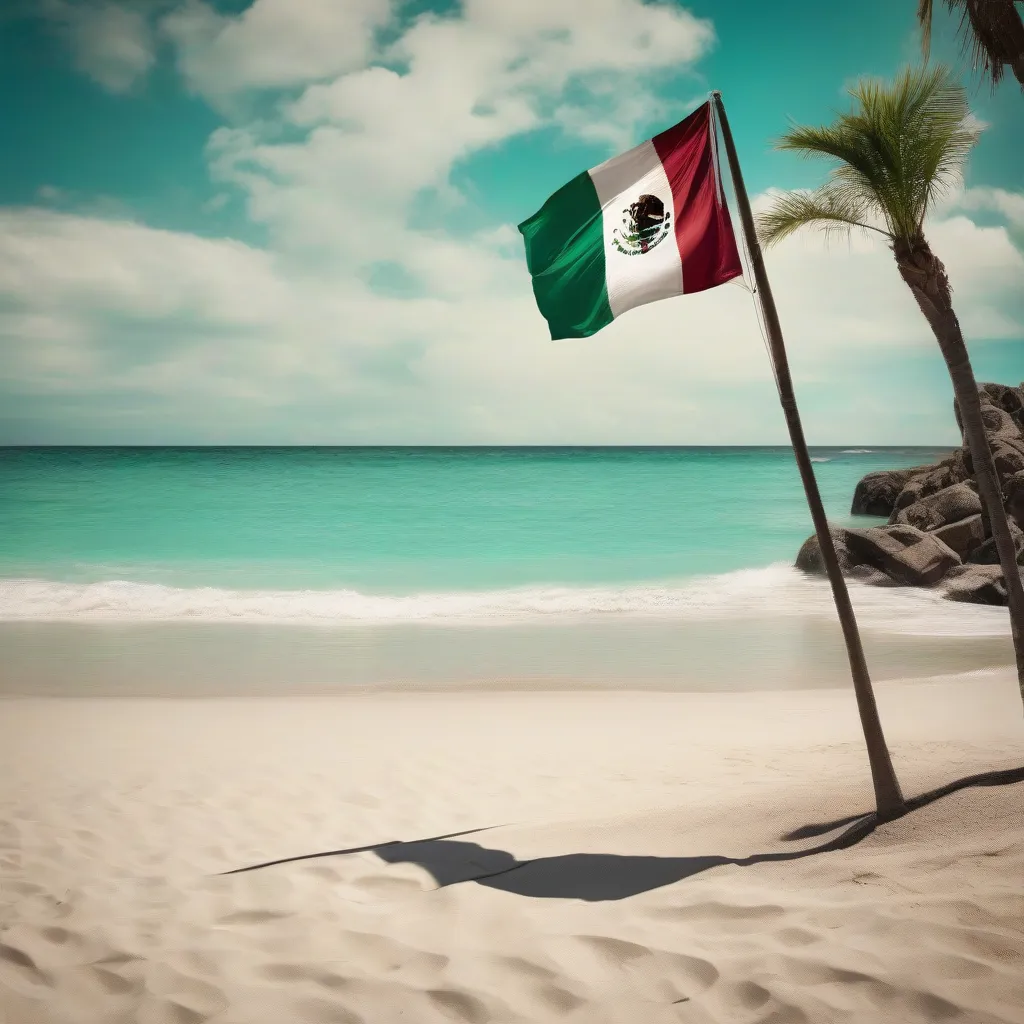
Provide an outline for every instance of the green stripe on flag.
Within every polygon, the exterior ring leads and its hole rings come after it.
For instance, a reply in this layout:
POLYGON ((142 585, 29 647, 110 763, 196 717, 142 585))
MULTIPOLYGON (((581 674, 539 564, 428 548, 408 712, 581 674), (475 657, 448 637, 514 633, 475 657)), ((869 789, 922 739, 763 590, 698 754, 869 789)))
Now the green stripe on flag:
POLYGON ((525 239, 527 265, 533 280, 533 289, 540 312, 548 322, 553 340, 591 336, 613 320, 606 286, 603 224, 600 204, 591 176, 585 171, 555 192, 537 213, 518 226, 525 239))

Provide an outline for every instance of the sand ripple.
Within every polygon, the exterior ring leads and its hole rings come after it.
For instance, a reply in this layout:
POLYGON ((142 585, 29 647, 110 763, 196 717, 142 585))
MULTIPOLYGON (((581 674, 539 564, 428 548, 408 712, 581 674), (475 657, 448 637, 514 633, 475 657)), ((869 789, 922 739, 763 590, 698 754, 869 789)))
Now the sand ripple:
MULTIPOLYGON (((847 724, 825 729, 844 697, 799 694, 805 726, 815 725, 815 744, 792 745, 784 723, 794 712, 779 694, 775 740, 764 738, 768 700, 743 734, 736 703, 676 695, 626 704, 615 695, 588 695, 577 704, 535 694, 504 702, 497 716, 492 698, 463 694, 461 708, 396 697, 294 707, 127 703, 105 709, 107 732, 97 733, 100 709, 84 702, 7 703, 0 731, 0 1017, 4 1024, 406 1024, 565 1022, 569 1024, 789 1024, 962 1021, 966 1024, 1021 1024, 1024 996, 1024 785, 958 792, 842 851, 742 866, 732 859, 813 846, 822 840, 782 841, 785 831, 862 807, 868 794, 859 747, 847 724), (503 821, 508 825, 435 843, 413 842, 231 875, 216 874, 247 863, 382 839, 408 839, 503 821)), ((930 720, 915 707, 893 741, 901 772, 916 791, 949 777, 949 765, 979 769, 1024 763, 1024 736, 970 724, 969 695, 950 686, 943 699, 965 701, 963 715, 930 720)))

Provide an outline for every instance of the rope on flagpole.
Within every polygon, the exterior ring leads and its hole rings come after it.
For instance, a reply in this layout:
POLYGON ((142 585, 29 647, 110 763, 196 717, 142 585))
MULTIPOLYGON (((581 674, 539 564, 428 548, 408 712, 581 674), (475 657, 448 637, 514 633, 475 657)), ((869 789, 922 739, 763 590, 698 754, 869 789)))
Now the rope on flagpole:
MULTIPOLYGON (((757 288, 752 271, 752 262, 745 234, 741 231, 739 252, 744 268, 744 286, 750 295, 754 308, 755 316, 775 382, 778 391, 780 386, 777 369, 767 334, 760 302, 758 300, 757 288)), ((712 133, 712 157, 715 163, 717 172, 716 177, 719 201, 721 202, 722 179, 720 166, 718 162, 718 140, 719 122, 716 104, 711 100, 712 133)))
MULTIPOLYGON (((754 308, 756 320, 768 358, 769 364, 778 390, 780 386, 777 368, 771 349, 761 307, 758 297, 756 283, 749 290, 754 308)), ((751 258, 745 240, 741 249, 741 257, 745 265, 745 274, 751 274, 751 258)))

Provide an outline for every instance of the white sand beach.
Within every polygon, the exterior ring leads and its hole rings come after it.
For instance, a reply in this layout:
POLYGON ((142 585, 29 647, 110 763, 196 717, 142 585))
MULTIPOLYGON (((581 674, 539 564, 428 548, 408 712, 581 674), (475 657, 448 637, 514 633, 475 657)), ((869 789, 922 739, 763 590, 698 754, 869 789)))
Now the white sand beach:
MULTIPOLYGON (((852 692, 805 689, 755 693, 488 692, 384 693, 290 699, 9 699, 0 701, 0 1019, 6 1024, 316 1024, 564 1021, 591 1024, 799 1024, 806 1022, 1024 1022, 1024 784, 960 790, 885 826, 851 848, 813 854, 840 830, 787 842, 786 832, 870 809, 870 785, 852 692), (372 851, 306 859, 227 876, 219 873, 268 860, 404 840, 372 851), (484 828, 489 830, 426 844, 415 840, 484 828), (754 854, 805 854, 759 862, 754 854)), ((1024 716, 1012 674, 994 671, 936 680, 878 684, 879 704, 898 771, 908 796, 972 773, 1024 765, 1024 716)))

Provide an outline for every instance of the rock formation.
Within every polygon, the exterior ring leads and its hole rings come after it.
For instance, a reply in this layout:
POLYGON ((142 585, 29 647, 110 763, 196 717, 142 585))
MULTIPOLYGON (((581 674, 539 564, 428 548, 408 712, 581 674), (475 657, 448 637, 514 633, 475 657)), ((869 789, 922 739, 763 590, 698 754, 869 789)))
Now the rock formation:
MULTIPOLYGON (((851 514, 889 517, 887 526, 862 529, 831 528, 843 572, 852 578, 878 585, 939 587, 949 600, 1006 605, 1007 599, 1003 576, 979 495, 969 450, 964 445, 936 464, 867 474, 855 488, 851 514)), ((987 383, 979 385, 985 425, 1017 547, 1018 561, 1024 566, 1024 382, 1018 387, 987 383)), ((806 540, 795 561, 798 568, 813 574, 825 573, 816 536, 806 540)), ((960 425, 959 411, 954 402, 954 412, 960 425)))

